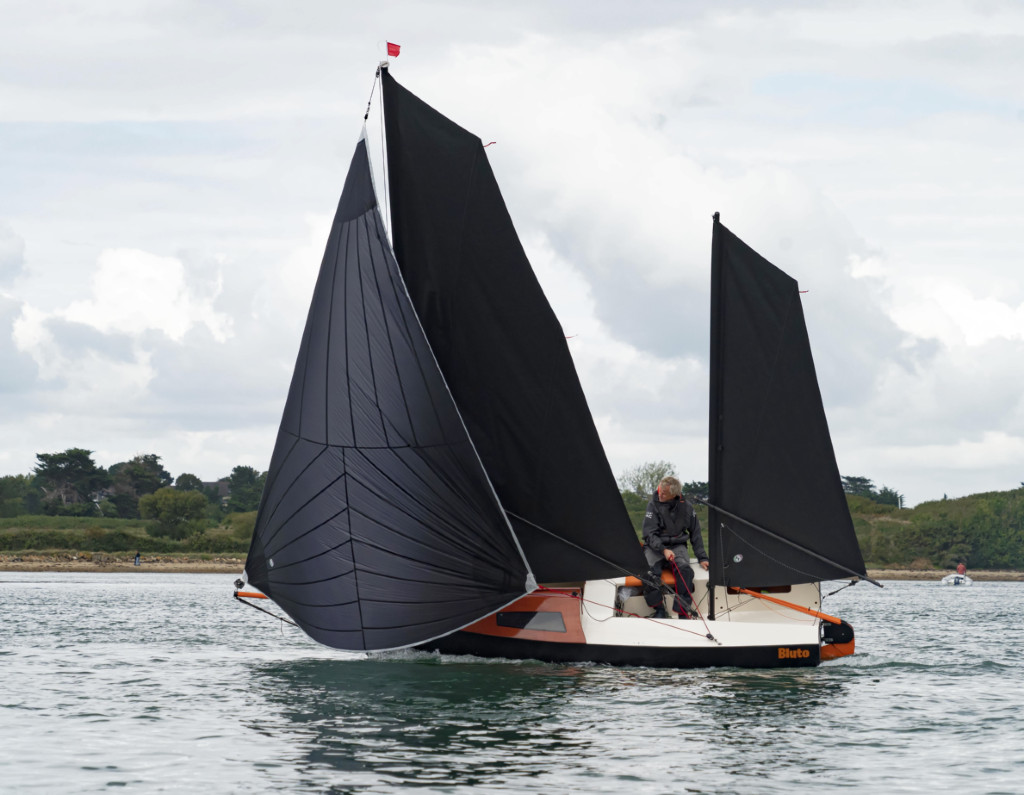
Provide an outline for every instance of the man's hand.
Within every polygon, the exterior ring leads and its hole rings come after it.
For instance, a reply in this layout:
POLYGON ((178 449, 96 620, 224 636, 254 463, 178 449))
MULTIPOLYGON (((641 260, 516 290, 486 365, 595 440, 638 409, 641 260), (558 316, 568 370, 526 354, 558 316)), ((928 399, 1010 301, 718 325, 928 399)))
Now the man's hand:
POLYGON ((709 561, 707 560, 703 560, 701 562, 700 560, 700 565, 706 572, 709 568, 709 561))
POLYGON ((663 549, 663 555, 667 561, 673 561, 675 557, 675 553, 670 549, 663 549))

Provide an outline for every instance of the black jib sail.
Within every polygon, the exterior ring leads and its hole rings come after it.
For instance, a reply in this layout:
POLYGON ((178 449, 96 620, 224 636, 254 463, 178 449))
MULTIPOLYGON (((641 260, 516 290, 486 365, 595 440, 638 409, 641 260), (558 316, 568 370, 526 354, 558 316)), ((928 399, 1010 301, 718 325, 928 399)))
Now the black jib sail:
POLYGON ((646 564, 599 439, 561 327, 539 285, 518 238, 479 138, 451 121, 403 88, 383 69, 382 81, 395 254, 419 317, 484 466, 511 521, 531 567, 540 582, 577 581, 645 571, 646 564))
POLYGON ((526 564, 474 450, 416 318, 386 238, 371 181, 365 141, 356 148, 325 251, 267 479, 246 564, 246 578, 282 607, 314 640, 347 650, 381 650, 412 645, 452 632, 496 610, 532 589, 526 564))
POLYGON ((715 215, 712 249, 711 376, 709 459, 709 503, 722 510, 710 510, 709 533, 712 584, 740 587, 786 585, 866 574, 840 479, 817 381, 796 281, 755 252, 721 224, 715 215))

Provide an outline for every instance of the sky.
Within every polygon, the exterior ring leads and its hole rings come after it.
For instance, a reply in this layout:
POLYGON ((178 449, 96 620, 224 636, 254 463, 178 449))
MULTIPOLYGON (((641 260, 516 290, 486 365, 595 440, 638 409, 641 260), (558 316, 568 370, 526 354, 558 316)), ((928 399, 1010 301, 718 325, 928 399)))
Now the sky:
MULTIPOLYGON (((1018 487, 1024 477, 1024 80, 1024 4, 994 0, 906 2, 551 2, 351 2, 347 0, 86 2, 0 0, 0 381, 0 475, 29 473, 39 453, 84 446, 102 467, 154 452, 174 477, 186 471, 212 481, 239 464, 267 469, 325 240, 386 41, 402 45, 391 74, 417 95, 483 140, 516 227, 566 335, 614 474, 653 459, 671 461, 683 480, 706 480, 711 214, 798 281, 839 470, 900 491, 908 503, 1018 487)), ((380 158, 380 112, 376 92, 366 134, 380 158)))

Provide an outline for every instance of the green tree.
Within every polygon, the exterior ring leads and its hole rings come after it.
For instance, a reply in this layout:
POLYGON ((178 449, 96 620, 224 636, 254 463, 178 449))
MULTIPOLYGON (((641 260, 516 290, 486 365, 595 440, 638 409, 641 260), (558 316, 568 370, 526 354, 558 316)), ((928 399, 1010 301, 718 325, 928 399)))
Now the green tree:
POLYGON ((40 499, 31 475, 11 475, 0 477, 0 517, 14 517, 26 514, 38 512, 40 505, 40 499))
POLYGON ((895 490, 883 485, 883 486, 878 492, 874 500, 880 504, 889 505, 893 505, 899 508, 903 508, 903 501, 904 497, 895 490))
POLYGON ((229 478, 229 486, 230 492, 227 508, 229 512, 240 513, 256 510, 259 504, 266 478, 266 474, 247 466, 235 466, 229 478))
POLYGON ((195 475, 190 473, 182 473, 176 479, 174 485, 177 490, 182 491, 193 491, 204 492, 204 485, 201 479, 195 475))
POLYGON ((34 470, 35 477, 34 482, 42 492, 43 511, 50 514, 84 515, 95 512, 94 500, 98 499, 99 493, 109 482, 109 474, 92 460, 92 451, 79 448, 70 448, 62 452, 49 454, 37 454, 37 464, 34 470))
POLYGON ((675 468, 673 464, 667 461, 652 461, 641 464, 623 471, 618 480, 619 487, 622 492, 630 492, 645 500, 649 499, 656 489, 659 483, 665 476, 675 476, 675 468))
POLYGON ((179 491, 171 487, 163 487, 152 494, 144 495, 139 499, 139 509, 143 518, 156 520, 154 525, 146 529, 153 536, 165 536, 178 540, 193 535, 200 535, 204 532, 203 519, 208 504, 204 495, 194 491, 179 491))
POLYGON ((125 462, 120 462, 110 467, 110 472, 112 483, 110 500, 117 508, 119 516, 123 518, 136 518, 140 516, 138 502, 141 496, 154 493, 161 488, 170 486, 173 480, 171 476, 160 464, 160 456, 153 454, 140 454, 125 462))
POLYGON ((160 463, 161 456, 153 454, 140 454, 125 462, 121 462, 110 467, 110 474, 115 486, 121 486, 124 491, 130 490, 137 496, 154 493, 161 488, 171 486, 173 479, 160 463))
POLYGON ((870 499, 876 499, 877 495, 873 482, 869 479, 865 477, 855 476, 842 476, 842 482, 843 488, 846 493, 856 496, 866 497, 870 499))
POLYGON ((706 501, 709 497, 709 486, 708 482, 693 481, 682 484, 682 493, 688 497, 695 498, 706 501))

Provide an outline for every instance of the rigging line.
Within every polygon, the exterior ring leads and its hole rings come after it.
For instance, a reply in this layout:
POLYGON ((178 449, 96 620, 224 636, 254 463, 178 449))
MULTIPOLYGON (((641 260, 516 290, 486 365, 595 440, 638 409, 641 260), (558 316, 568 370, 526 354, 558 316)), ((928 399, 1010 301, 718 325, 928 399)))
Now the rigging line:
POLYGON ((819 575, 799 568, 792 564, 775 558, 761 547, 750 540, 742 537, 731 527, 723 521, 720 525, 722 531, 719 536, 723 536, 726 531, 736 538, 747 544, 757 552, 773 563, 781 567, 810 578, 811 583, 817 579, 819 575))
MULTIPOLYGON (((688 608, 682 605, 682 601, 678 591, 678 585, 681 580, 693 606, 702 622, 707 633, 708 638, 714 640, 713 636, 703 616, 689 586, 682 574, 674 558, 669 561, 675 574, 675 595, 679 605, 688 611, 688 608)), ((681 613, 678 609, 676 612, 681 613)))
MULTIPOLYGON (((384 206, 381 214, 386 236, 390 238, 389 227, 389 221, 391 213, 388 196, 387 151, 385 145, 385 134, 383 110, 383 83, 380 94, 379 109, 382 162, 382 170, 384 190, 384 206)), ((378 65, 377 75, 379 78, 381 69, 378 65)))
MULTIPOLYGON (((578 550, 624 573, 628 576, 634 576, 653 585, 654 581, 650 572, 639 574, 626 568, 560 536, 509 510, 504 509, 507 515, 517 519, 557 540, 578 550)), ((661 590, 662 585, 659 580, 657 587, 661 590)))
MULTIPOLYGON (((772 538, 788 545, 806 554, 830 565, 840 568, 857 577, 865 580, 879 587, 883 587, 880 583, 873 579, 844 565, 831 560, 764 527, 709 502, 695 497, 695 500, 760 532, 772 538)), ((806 574, 807 572, 800 572, 806 574)))
POLYGON ((291 620, 277 615, 242 598, 235 592, 234 598, 238 601, 283 622, 298 627, 298 624, 291 620))
POLYGON ((371 86, 371 91, 368 99, 367 108, 363 118, 365 123, 368 119, 371 107, 373 94, 379 79, 380 71, 379 66, 375 73, 371 86))
POLYGON ((642 616, 592 600, 585 599, 576 589, 571 594, 560 590, 553 589, 540 585, 537 590, 556 596, 578 600, 584 606, 588 604, 599 606, 630 617, 656 622, 660 626, 692 634, 698 637, 705 637, 719 645, 722 644, 709 633, 705 635, 675 624, 662 624, 657 620, 647 616, 642 616))
POLYGON ((826 596, 830 596, 834 595, 838 593, 846 588, 856 585, 858 581, 856 580, 852 580, 841 587, 827 594, 826 596))

